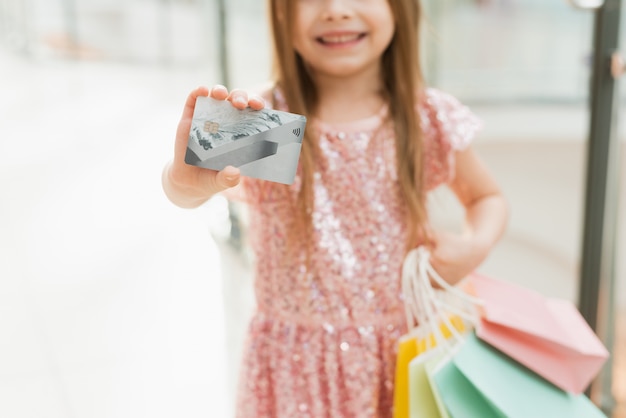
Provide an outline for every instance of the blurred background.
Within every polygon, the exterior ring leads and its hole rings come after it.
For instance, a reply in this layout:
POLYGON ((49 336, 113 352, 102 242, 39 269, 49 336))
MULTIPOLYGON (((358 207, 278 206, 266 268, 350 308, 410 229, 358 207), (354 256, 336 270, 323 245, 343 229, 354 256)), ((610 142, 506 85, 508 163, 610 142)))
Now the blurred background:
MULTIPOLYGON (((174 133, 187 93, 197 86, 224 83, 231 87, 254 88, 269 76, 269 50, 264 1, 257 0, 0 0, 0 418, 231 417, 242 338, 254 302, 251 291, 250 258, 245 246, 245 213, 217 197, 196 211, 176 208, 165 199, 159 182, 162 168, 172 155, 174 133)), ((474 145, 500 181, 513 209, 507 234, 480 271, 522 284, 550 296, 579 301, 589 133, 594 23, 593 12, 573 8, 564 0, 423 0, 427 17, 423 40, 423 64, 428 83, 456 95, 485 121, 485 129, 474 145)), ((594 386, 593 399, 614 417, 626 417, 626 225, 621 216, 626 208, 626 127, 622 125, 626 92, 618 82, 612 130, 616 142, 614 180, 609 184, 611 216, 605 228, 613 238, 609 270, 616 286, 597 299, 602 311, 597 328, 613 355, 594 386)), ((457 228, 461 210, 449 194, 436 190, 430 203, 433 221, 443 228, 457 228)), ((625 34, 620 43, 626 53, 625 34)))

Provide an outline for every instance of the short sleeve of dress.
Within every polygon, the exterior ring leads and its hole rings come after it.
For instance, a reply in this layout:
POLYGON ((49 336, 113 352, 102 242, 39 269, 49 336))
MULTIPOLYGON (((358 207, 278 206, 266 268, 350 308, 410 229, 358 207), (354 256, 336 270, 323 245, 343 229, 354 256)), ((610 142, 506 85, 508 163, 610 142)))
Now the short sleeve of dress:
POLYGON ((424 162, 427 188, 431 189, 443 183, 447 183, 454 178, 455 152, 463 150, 469 146, 483 126, 482 121, 465 105, 452 95, 433 88, 426 89, 425 101, 422 105, 421 110, 422 127, 425 145, 425 157, 424 162))
POLYGON ((482 122, 470 109, 453 96, 435 89, 428 89, 427 94, 427 99, 434 110, 441 129, 442 140, 448 142, 454 150, 463 150, 469 145, 477 134, 482 128, 482 122))

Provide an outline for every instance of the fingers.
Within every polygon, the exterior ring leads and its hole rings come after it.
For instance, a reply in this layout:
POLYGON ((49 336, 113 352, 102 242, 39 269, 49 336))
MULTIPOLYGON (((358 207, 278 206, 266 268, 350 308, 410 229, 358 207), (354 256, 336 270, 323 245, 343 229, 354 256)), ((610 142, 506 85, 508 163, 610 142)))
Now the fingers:
POLYGON ((226 166, 222 171, 217 172, 215 180, 219 188, 226 189, 231 188, 235 186, 239 183, 240 179, 240 171, 238 168, 231 166, 226 166))
POLYGON ((262 110, 265 106, 265 100, 260 96, 252 94, 249 95, 246 91, 239 89, 235 89, 229 93, 225 86, 217 84, 210 89, 204 86, 199 87, 190 92, 186 100, 181 119, 185 129, 188 128, 186 124, 190 122, 193 116, 197 98, 201 96, 208 96, 217 100, 229 100, 237 109, 244 109, 249 107, 255 110, 262 110))
POLYGON ((265 100, 261 97, 257 95, 251 95, 249 98, 248 104, 252 109, 256 110, 260 110, 264 108, 265 106, 265 100))
POLYGON ((219 100, 223 100, 227 99, 229 95, 226 87, 222 85, 216 85, 211 88, 209 96, 213 98, 219 100))
POLYGON ((249 94, 245 91, 240 89, 233 89, 227 99, 233 104, 233 106, 239 109, 244 109, 249 106, 251 108, 255 110, 259 110, 265 108, 265 100, 261 97, 257 95, 253 94, 249 94))
POLYGON ((236 89, 231 91, 230 96, 229 94, 228 99, 232 104, 233 106, 239 109, 245 109, 248 105, 248 93, 240 89, 236 89))
POLYGON ((217 100, 229 100, 233 106, 239 109, 244 109, 249 107, 255 110, 262 110, 265 106, 265 101, 261 96, 254 94, 248 94, 245 90, 239 89, 234 89, 229 93, 225 86, 217 84, 210 89, 206 87, 199 87, 192 91, 188 96, 183 115, 184 118, 193 116, 193 112, 196 100, 198 96, 208 96, 217 100))
POLYGON ((188 95, 184 108, 182 117, 183 119, 187 118, 192 119, 194 110, 197 97, 202 96, 208 96, 209 92, 207 87, 202 86, 195 89, 188 95))

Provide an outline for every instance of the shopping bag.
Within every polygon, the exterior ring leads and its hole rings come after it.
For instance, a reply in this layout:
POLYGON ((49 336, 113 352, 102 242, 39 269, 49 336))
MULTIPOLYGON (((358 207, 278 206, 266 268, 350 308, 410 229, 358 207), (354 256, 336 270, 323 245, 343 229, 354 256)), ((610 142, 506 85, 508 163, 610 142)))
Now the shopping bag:
POLYGON ((574 305, 569 301, 545 297, 539 293, 518 285, 480 275, 475 275, 470 279, 472 291, 483 301, 481 320, 476 329, 478 337, 537 373, 563 390, 578 394, 585 390, 600 370, 608 357, 609 353, 574 305))
POLYGON ((425 371, 428 382, 439 412, 441 418, 450 418, 448 411, 444 404, 439 391, 433 379, 433 374, 436 369, 442 362, 443 355, 441 355, 429 360, 425 362, 425 371))
POLYGON ((513 418, 545 417, 556 418, 600 418, 606 416, 583 394, 573 394, 560 389, 480 339, 473 333, 466 337, 464 342, 460 344, 458 350, 431 371, 431 377, 444 404, 451 417, 476 418, 506 417, 513 418))
POLYGON ((408 368, 410 361, 416 357, 418 353, 416 344, 413 337, 408 336, 402 338, 399 342, 396 358, 396 362, 394 382, 393 418, 407 418, 409 409, 409 387, 408 389, 409 379, 408 368))
MULTIPOLYGON (((394 388, 394 418, 405 418, 409 416, 409 409, 411 393, 409 388, 410 378, 409 376, 410 364, 414 359, 419 359, 423 356, 428 357, 429 352, 437 347, 436 334, 428 324, 424 323, 418 328, 413 329, 399 340, 396 361, 396 366, 394 388)), ((457 332, 465 332, 465 325, 459 316, 452 315, 449 320, 457 332)), ((444 322, 439 325, 442 338, 450 338, 453 334, 444 322)), ((417 391, 421 389, 414 389, 417 391)))
MULTIPOLYGON (((428 390, 421 387, 416 383, 410 388, 410 363, 414 360, 421 361, 421 356, 428 355, 429 351, 449 345, 448 340, 452 338, 459 340, 461 334, 469 331, 466 314, 462 309, 442 309, 440 297, 431 287, 428 277, 428 256, 423 248, 413 250, 407 254, 403 265, 402 278, 402 286, 405 304, 408 332, 398 341, 394 386, 394 403, 393 414, 394 418, 408 418, 410 411, 410 399, 413 393, 422 393, 427 397, 432 396, 428 390)), ((462 298, 468 298, 464 292, 458 292, 462 298)))
POLYGON ((450 418, 432 381, 430 380, 428 370, 440 361, 441 357, 445 354, 443 350, 435 348, 427 351, 418 356, 412 360, 409 365, 409 418, 450 418))

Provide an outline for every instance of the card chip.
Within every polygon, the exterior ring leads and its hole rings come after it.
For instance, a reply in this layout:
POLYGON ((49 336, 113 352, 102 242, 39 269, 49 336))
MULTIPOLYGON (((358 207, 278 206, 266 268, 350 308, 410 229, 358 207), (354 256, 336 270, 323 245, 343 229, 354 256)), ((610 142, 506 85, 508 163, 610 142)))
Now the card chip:
POLYGON ((206 121, 204 124, 203 130, 211 134, 217 134, 219 129, 219 124, 215 122, 210 121, 206 121))

